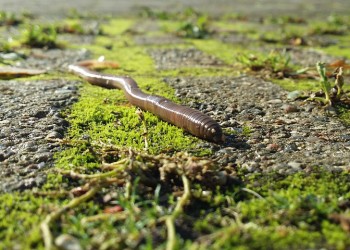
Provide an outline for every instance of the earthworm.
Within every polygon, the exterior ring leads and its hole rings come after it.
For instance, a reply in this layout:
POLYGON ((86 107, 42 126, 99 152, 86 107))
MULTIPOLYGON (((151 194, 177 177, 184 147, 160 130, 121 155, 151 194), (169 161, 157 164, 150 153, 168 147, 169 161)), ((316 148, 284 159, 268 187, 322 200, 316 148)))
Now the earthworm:
POLYGON ((224 137, 220 126, 217 122, 207 115, 197 110, 185 106, 179 105, 163 97, 155 95, 150 95, 143 92, 132 78, 128 76, 117 76, 109 74, 106 74, 91 70, 78 64, 69 65, 69 70, 87 81, 93 85, 95 85, 109 89, 119 89, 123 90, 124 94, 130 103, 144 110, 149 111, 163 120, 181 128, 195 136, 213 142, 220 143, 224 141, 224 137))

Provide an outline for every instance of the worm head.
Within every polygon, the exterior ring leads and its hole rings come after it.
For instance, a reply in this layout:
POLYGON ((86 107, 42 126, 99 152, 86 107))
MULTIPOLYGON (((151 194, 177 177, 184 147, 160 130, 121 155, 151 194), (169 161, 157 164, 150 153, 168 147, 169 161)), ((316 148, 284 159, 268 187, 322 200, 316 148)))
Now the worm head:
POLYGON ((208 131, 209 133, 209 139, 214 142, 217 143, 223 143, 225 140, 225 136, 224 136, 221 128, 219 124, 214 124, 214 126, 211 126, 208 131))

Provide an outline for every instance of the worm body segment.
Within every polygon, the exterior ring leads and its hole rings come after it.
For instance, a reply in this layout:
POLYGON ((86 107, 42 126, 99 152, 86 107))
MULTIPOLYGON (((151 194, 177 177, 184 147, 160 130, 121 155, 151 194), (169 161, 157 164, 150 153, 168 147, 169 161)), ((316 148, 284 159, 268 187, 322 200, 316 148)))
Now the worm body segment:
POLYGON ((217 122, 207 115, 197 110, 185 106, 179 105, 163 97, 155 95, 150 95, 143 92, 132 78, 125 76, 117 76, 108 74, 104 74, 90 70, 85 67, 78 65, 70 65, 69 70, 86 80, 91 84, 110 89, 121 89, 130 103, 144 110, 151 112, 163 120, 181 128, 200 138, 218 143, 223 142, 224 138, 221 127, 217 122))

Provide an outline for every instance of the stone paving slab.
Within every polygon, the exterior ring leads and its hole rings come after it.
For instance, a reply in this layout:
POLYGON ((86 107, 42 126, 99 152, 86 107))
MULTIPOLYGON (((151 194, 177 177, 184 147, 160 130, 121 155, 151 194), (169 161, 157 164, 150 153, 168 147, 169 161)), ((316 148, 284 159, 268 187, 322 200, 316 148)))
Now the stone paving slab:
POLYGON ((77 99, 78 84, 57 79, 58 80, 21 82, 15 81, 0 81, 0 178, 1 180, 0 191, 9 191, 26 189, 42 185, 45 180, 45 174, 41 171, 53 165, 53 155, 61 146, 54 140, 63 138, 66 129, 69 125, 61 115, 60 112, 66 107, 74 103, 77 99))
POLYGON ((214 1, 210 0, 182 0, 174 1, 152 0, 135 0, 131 1, 113 0, 80 0, 76 1, 62 0, 53 0, 49 1, 45 0, 24 1, 20 0, 0 0, 1 10, 19 12, 25 11, 49 17, 55 17, 65 15, 72 9, 76 9, 83 12, 102 14, 123 14, 136 13, 142 7, 146 6, 152 9, 157 9, 169 11, 177 11, 186 7, 190 7, 216 15, 220 15, 224 13, 239 13, 245 15, 255 16, 259 17, 267 15, 293 15, 313 17, 315 16, 325 17, 332 13, 340 13, 347 14, 350 7, 350 2, 346 0, 331 1, 325 0, 311 0, 307 1, 299 0, 284 1, 268 0, 261 0, 257 1, 253 0, 218 0, 214 1))

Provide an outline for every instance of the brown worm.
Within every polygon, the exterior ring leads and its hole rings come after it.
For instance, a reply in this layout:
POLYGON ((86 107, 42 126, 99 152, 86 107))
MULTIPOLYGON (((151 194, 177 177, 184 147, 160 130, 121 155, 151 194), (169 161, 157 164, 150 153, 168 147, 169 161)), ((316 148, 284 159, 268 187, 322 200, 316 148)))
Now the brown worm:
POLYGON ((69 70, 86 80, 91 84, 110 89, 119 89, 123 90, 126 97, 130 103, 144 110, 149 111, 163 120, 182 128, 192 134, 200 138, 218 143, 223 142, 224 138, 220 125, 210 117, 197 110, 184 106, 179 105, 174 103, 168 99, 160 96, 147 94, 141 91, 136 82, 131 78, 127 76, 118 76, 107 74, 103 74, 99 72, 93 71, 85 67, 75 64, 77 65, 69 65, 69 70))

